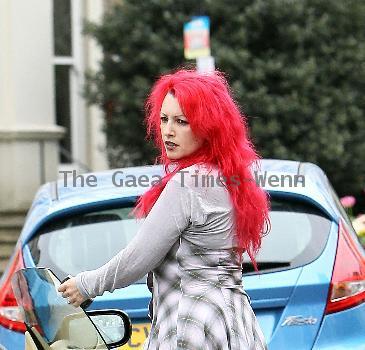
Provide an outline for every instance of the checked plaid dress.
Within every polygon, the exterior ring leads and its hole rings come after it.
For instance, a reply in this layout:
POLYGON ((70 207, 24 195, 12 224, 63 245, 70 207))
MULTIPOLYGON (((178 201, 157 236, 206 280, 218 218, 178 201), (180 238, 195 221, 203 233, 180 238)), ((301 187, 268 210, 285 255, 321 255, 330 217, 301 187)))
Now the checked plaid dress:
POLYGON ((256 350, 267 349, 264 338, 250 304, 250 299, 242 287, 242 276, 238 257, 234 249, 211 250, 198 248, 182 238, 171 250, 164 261, 154 272, 153 304, 154 312, 150 334, 144 346, 144 350, 158 349, 163 350, 256 350))
MULTIPOLYGON (((227 190, 223 188, 208 188, 184 181, 192 193, 188 204, 190 215, 190 223, 181 233, 179 238, 158 267, 153 270, 153 316, 150 334, 144 345, 144 350, 261 350, 268 348, 250 303, 250 299, 242 285, 242 274, 240 260, 235 248, 234 230, 232 208, 227 190)), ((206 168, 193 166, 186 169, 190 174, 207 174, 206 168)), ((218 176, 218 170, 214 169, 213 175, 218 176)))

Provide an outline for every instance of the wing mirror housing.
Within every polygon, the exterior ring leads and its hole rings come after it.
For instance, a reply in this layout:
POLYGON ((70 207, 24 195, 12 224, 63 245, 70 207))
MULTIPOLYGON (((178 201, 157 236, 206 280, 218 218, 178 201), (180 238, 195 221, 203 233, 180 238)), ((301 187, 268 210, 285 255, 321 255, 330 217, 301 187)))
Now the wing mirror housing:
POLYGON ((131 336, 132 330, 132 326, 131 321, 127 314, 121 310, 111 309, 107 309, 103 310, 95 310, 86 312, 109 348, 116 348, 121 346, 127 343, 131 336))

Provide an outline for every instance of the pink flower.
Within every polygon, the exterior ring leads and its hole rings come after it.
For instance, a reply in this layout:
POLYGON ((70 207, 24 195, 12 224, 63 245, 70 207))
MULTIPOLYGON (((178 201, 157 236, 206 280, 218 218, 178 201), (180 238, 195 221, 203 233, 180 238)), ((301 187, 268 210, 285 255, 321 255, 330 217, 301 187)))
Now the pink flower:
POLYGON ((346 208, 351 208, 355 205, 356 201, 355 197, 351 196, 345 196, 341 198, 340 197, 340 201, 343 207, 346 208))

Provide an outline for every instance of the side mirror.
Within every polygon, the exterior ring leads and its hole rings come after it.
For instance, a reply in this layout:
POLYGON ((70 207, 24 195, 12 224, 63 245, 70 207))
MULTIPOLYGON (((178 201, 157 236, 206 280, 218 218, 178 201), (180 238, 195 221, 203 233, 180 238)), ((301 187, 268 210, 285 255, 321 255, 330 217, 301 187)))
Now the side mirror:
POLYGON ((131 336, 132 331, 132 327, 131 322, 127 314, 121 310, 107 309, 105 310, 101 310, 87 311, 87 313, 94 325, 98 330, 105 342, 109 348, 114 348, 119 347, 127 343, 131 336))

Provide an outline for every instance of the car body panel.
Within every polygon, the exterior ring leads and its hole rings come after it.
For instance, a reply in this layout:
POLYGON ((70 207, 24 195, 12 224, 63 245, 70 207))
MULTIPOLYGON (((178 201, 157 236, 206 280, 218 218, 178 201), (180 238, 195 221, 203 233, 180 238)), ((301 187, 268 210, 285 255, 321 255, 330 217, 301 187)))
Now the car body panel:
POLYGON ((24 349, 24 334, 12 331, 0 325, 0 350, 13 350, 24 349))
POLYGON ((337 313, 326 315, 323 321, 316 341, 313 347, 313 350, 330 350, 334 349, 339 350, 363 350, 365 347, 365 334, 364 330, 365 318, 365 302, 355 307, 337 313))
POLYGON ((136 321, 141 322, 147 321, 148 303, 151 298, 151 294, 146 285, 147 284, 134 284, 124 288, 115 290, 113 293, 105 292, 102 297, 96 297, 93 302, 90 308, 94 310, 100 309, 111 308, 116 308, 121 309, 127 313, 130 317, 136 321))

